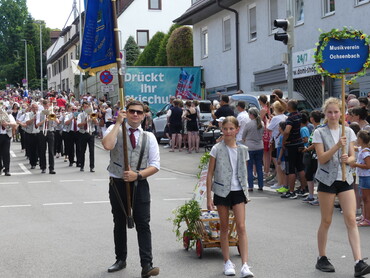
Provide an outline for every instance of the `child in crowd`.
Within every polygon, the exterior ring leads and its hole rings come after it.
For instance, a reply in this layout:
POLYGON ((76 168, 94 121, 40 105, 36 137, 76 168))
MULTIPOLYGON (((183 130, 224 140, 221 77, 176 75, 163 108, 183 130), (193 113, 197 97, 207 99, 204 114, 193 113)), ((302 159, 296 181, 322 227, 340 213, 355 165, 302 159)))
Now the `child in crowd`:
POLYGON ((363 213, 361 219, 359 219, 358 226, 370 226, 370 132, 362 130, 358 132, 357 139, 359 149, 359 153, 358 155, 357 162, 352 165, 353 167, 357 167, 357 174, 359 177, 359 186, 361 193, 363 204, 363 213))
POLYGON ((248 246, 246 229, 245 224, 245 205, 247 202, 248 193, 247 178, 247 160, 249 160, 248 148, 242 144, 236 144, 236 136, 239 130, 239 124, 235 117, 227 116, 222 123, 223 140, 212 147, 207 177, 207 206, 208 210, 214 210, 214 206, 217 206, 220 222, 220 235, 221 247, 224 260, 224 274, 227 276, 235 276, 235 265, 230 261, 229 250, 229 210, 232 209, 234 213, 239 243, 239 248, 242 260, 241 277, 254 277, 253 273, 251 272, 247 263, 248 259, 248 246), (215 192, 212 200, 211 191, 215 192))
POLYGON ((319 256, 317 260, 316 268, 321 271, 326 272, 335 272, 335 269, 326 256, 326 249, 328 237, 328 233, 332 220, 335 197, 338 196, 347 230, 349 242, 351 246, 353 255, 355 261, 354 276, 359 277, 370 273, 370 267, 362 258, 360 245, 360 237, 356 223, 356 218, 355 214, 356 206, 356 202, 352 184, 353 178, 348 164, 353 165, 355 159, 354 144, 356 136, 351 128, 345 126, 345 135, 341 137, 341 132, 342 128, 340 124, 341 112, 341 100, 331 97, 325 101, 323 108, 327 124, 316 129, 313 136, 313 141, 318 159, 318 168, 315 177, 319 182, 318 189, 318 196, 320 200, 321 223, 318 232, 318 242, 319 256), (342 181, 342 163, 345 163, 345 180, 346 181, 342 181), (341 153, 344 146, 346 153, 341 153))
POLYGON ((285 159, 283 146, 282 141, 283 143, 283 133, 285 129, 286 125, 285 121, 283 121, 279 123, 279 132, 280 134, 277 140, 278 140, 277 153, 277 161, 278 167, 280 167, 283 173, 284 177, 284 184, 281 185, 276 191, 279 193, 284 193, 289 191, 288 187, 286 186, 287 182, 287 177, 285 174, 285 159))

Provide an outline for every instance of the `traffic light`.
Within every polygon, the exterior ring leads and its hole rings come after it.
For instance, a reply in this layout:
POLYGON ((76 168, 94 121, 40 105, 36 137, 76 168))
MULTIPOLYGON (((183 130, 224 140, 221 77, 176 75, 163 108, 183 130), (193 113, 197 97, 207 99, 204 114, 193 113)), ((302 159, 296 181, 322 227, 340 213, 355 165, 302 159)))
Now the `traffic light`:
POLYGON ((293 17, 290 17, 286 19, 278 19, 274 20, 274 25, 275 27, 283 29, 285 31, 282 33, 278 32, 274 34, 274 39, 280 41, 281 41, 286 45, 293 47, 294 45, 294 28, 293 17))

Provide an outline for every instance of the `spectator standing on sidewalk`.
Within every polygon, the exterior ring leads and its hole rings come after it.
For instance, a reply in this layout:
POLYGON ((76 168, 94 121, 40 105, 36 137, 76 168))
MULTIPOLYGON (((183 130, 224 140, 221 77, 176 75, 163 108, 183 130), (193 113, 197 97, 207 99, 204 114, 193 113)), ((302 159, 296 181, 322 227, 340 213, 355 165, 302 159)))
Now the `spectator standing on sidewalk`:
POLYGON ((285 156, 287 160, 286 163, 286 173, 288 176, 288 181, 289 191, 281 196, 283 198, 297 199, 297 195, 295 191, 296 172, 300 175, 301 188, 301 192, 307 188, 307 183, 305 177, 303 161, 303 142, 300 134, 301 122, 301 115, 297 110, 297 106, 298 102, 293 99, 288 101, 288 112, 290 113, 286 121, 286 127, 284 131, 283 144, 286 154, 285 156))
POLYGON ((239 123, 239 131, 236 137, 237 144, 238 143, 244 143, 242 136, 246 125, 250 120, 248 112, 245 109, 246 105, 245 101, 238 101, 236 108, 239 113, 237 117, 237 119, 239 123))
POLYGON ((352 129, 345 127, 345 136, 341 136, 342 129, 340 124, 341 112, 341 100, 334 98, 330 98, 325 101, 323 108, 327 122, 327 124, 316 129, 313 136, 313 141, 318 159, 318 167, 315 178, 319 181, 318 190, 318 196, 320 200, 321 222, 318 231, 318 244, 319 256, 317 260, 316 268, 324 272, 334 272, 335 268, 328 260, 326 256, 326 248, 328 236, 328 232, 332 221, 332 217, 334 209, 334 202, 337 195, 341 206, 350 244, 355 262, 355 277, 360 277, 370 273, 370 266, 363 261, 361 253, 360 237, 356 221, 356 203, 355 196, 352 184, 353 180, 349 164, 353 164, 355 160, 354 144, 356 137, 352 129), (342 182, 342 163, 346 163, 345 172, 346 180, 342 182), (346 153, 342 154, 341 147, 345 147, 346 153))
POLYGON ((174 152, 175 148, 178 147, 180 153, 182 151, 181 147, 182 143, 182 115, 183 111, 180 107, 180 102, 181 104, 183 100, 177 99, 173 101, 174 107, 170 108, 167 113, 168 122, 169 126, 169 131, 172 135, 172 143, 170 152, 174 152))

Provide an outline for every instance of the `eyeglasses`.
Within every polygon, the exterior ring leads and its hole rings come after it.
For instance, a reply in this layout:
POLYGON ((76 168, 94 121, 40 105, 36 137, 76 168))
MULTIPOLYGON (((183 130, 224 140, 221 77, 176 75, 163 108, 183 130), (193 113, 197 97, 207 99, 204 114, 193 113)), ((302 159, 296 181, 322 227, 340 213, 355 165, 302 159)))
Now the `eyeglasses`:
POLYGON ((72 109, 72 111, 77 111, 79 109, 72 109))
POLYGON ((136 113, 138 115, 143 115, 144 112, 140 110, 128 109, 128 112, 133 115, 136 113))

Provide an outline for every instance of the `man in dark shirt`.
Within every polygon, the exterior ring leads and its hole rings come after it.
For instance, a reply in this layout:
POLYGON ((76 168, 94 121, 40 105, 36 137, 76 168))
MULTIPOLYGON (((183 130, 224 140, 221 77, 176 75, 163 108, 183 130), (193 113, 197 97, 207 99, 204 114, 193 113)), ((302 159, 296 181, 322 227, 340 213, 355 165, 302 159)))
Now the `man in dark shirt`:
POLYGON ((286 173, 288 176, 288 180, 289 192, 288 192, 280 197, 284 198, 297 199, 297 193, 302 196, 307 186, 307 182, 305 176, 303 161, 303 155, 302 151, 304 147, 303 141, 300 134, 301 123, 302 119, 300 114, 297 110, 297 101, 293 99, 288 102, 288 112, 290 113, 286 121, 286 127, 283 134, 283 145, 285 149, 286 157, 286 173), (300 175, 301 189, 296 192, 295 193, 294 189, 296 178, 296 172, 300 175))
MULTIPOLYGON (((215 113, 213 109, 212 112, 212 118, 215 120, 221 117, 234 116, 234 111, 230 108, 229 103, 229 97, 226 95, 222 95, 220 105, 221 106, 215 113)), ((216 122, 215 126, 217 124, 216 122)))

